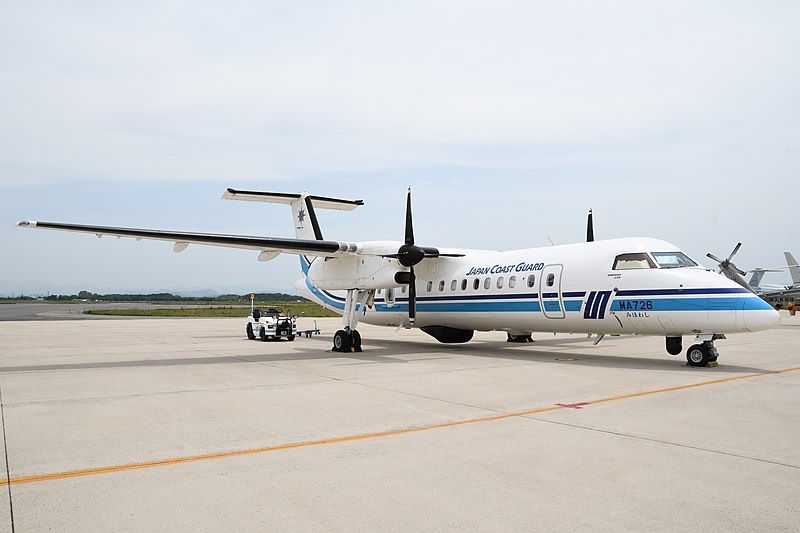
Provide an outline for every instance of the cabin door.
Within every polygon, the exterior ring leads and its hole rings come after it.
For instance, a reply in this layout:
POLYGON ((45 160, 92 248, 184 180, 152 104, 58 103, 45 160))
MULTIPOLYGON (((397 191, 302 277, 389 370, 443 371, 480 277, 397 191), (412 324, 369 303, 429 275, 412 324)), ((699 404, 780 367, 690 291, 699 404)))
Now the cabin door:
POLYGON ((539 300, 542 311, 545 317, 553 319, 561 319, 565 318, 565 312, 562 297, 561 288, 562 264, 553 264, 551 265, 546 265, 539 276, 539 300))

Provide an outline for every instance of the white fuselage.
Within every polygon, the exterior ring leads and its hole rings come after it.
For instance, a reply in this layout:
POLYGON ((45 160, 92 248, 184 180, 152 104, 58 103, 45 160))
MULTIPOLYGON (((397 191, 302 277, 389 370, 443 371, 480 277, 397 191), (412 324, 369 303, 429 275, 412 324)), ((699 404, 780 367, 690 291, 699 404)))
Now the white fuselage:
MULTIPOLYGON (((415 266, 417 299, 415 327, 442 326, 465 330, 498 330, 516 334, 547 332, 662 335, 667 336, 719 334, 761 330, 774 327, 779 319, 778 313, 758 297, 723 276, 699 266, 667 268, 657 264, 649 268, 615 269, 615 261, 620 255, 679 251, 677 247, 661 240, 646 238, 621 239, 501 252, 460 250, 464 257, 427 258, 415 266)), ((378 290, 372 305, 368 307, 359 320, 372 324, 409 327, 407 287, 397 285, 378 290)), ((339 313, 344 309, 343 293, 319 289, 305 277, 296 285, 306 296, 339 313)))

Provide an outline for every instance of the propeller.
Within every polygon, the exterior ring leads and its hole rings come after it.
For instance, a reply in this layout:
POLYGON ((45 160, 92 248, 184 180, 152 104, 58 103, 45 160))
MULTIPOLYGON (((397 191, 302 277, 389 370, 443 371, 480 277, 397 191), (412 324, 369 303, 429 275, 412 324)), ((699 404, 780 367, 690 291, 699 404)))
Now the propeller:
POLYGON ((427 258, 450 257, 463 257, 463 254, 452 254, 440 253, 438 249, 430 247, 420 247, 415 244, 411 200, 411 188, 409 187, 407 195, 405 226, 405 240, 396 253, 384 256, 397 259, 402 266, 409 267, 409 272, 400 272, 395 276, 396 282, 409 284, 409 320, 412 326, 414 325, 416 312, 416 279, 414 266, 427 258))
POLYGON ((707 257, 717 262, 720 268, 719 272, 754 293, 756 292, 742 276, 746 275, 746 272, 738 268, 738 267, 730 261, 740 248, 742 243, 740 241, 725 260, 721 260, 711 253, 707 253, 707 257))
POLYGON ((592 210, 590 209, 588 214, 587 221, 587 233, 586 242, 594 242, 593 217, 592 210))
POLYGON ((729 277, 729 272, 733 271, 742 276, 743 276, 747 273, 734 265, 731 261, 732 258, 738 251, 743 243, 738 242, 731 253, 725 260, 721 260, 709 252, 706 256, 717 262, 720 268, 719 272, 724 274, 729 277))

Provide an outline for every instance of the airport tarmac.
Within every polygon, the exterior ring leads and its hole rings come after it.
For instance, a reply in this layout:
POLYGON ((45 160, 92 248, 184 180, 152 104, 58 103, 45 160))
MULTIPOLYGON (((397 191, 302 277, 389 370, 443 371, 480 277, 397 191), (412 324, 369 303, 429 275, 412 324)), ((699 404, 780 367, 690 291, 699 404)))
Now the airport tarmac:
POLYGON ((288 342, 247 341, 242 319, 150 319, 0 322, 0 394, 5 452, 0 458, 6 470, 0 491, 0 531, 35 531, 426 531, 617 530, 797 531, 800 519, 800 318, 784 313, 780 328, 718 341, 720 367, 687 368, 684 356, 667 356, 663 338, 607 337, 595 347, 582 336, 537 334, 535 344, 508 344, 502 332, 479 333, 466 345, 442 345, 421 332, 360 325, 365 352, 342 354, 329 351, 339 319, 316 319, 324 334, 288 342))

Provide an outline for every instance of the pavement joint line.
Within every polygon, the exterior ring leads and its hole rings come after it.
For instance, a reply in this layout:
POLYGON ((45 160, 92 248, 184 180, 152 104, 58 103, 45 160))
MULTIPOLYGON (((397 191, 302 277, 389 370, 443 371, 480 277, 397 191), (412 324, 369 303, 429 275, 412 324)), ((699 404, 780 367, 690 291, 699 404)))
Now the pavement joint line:
POLYGON ((587 425, 573 424, 561 421, 550 420, 539 417, 527 416, 523 418, 540 422, 589 431, 610 435, 670 446, 688 449, 736 458, 759 462, 772 465, 796 469, 800 469, 800 466, 792 464, 772 460, 713 449, 660 439, 646 437, 623 432, 593 427, 587 425))
MULTIPOLYGON (((529 415, 567 409, 557 405, 516 412, 506 413, 416 427, 391 430, 371 433, 292 443, 257 448, 214 453, 106 467, 100 467, 46 474, 39 474, 6 479, 0 479, 0 486, 6 486, 41 482, 158 467, 208 460, 243 456, 298 448, 363 440, 393 436, 464 425, 513 418, 523 418, 529 415)), ((783 369, 723 378, 688 384, 614 396, 583 402, 586 406, 614 401, 683 390, 721 383, 800 371, 800 366, 783 369)))

